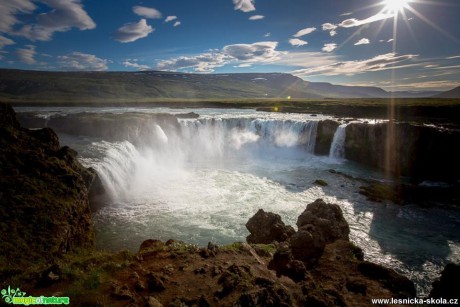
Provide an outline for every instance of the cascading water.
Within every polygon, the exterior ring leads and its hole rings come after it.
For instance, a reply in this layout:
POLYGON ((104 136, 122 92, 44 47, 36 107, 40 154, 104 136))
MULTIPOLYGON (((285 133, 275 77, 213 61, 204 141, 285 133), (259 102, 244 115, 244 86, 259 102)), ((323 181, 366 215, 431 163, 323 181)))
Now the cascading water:
MULTIPOLYGON (((361 182, 335 172, 330 172, 331 168, 354 177, 379 179, 384 177, 344 160, 338 164, 334 162, 344 157, 345 125, 340 125, 335 134, 330 157, 317 157, 314 153, 318 121, 324 118, 301 114, 262 113, 251 110, 193 110, 201 115, 199 119, 177 119, 173 117, 153 117, 161 120, 147 120, 152 109, 126 110, 99 110, 100 115, 94 116, 95 109, 68 109, 74 113, 88 111, 80 116, 82 127, 90 117, 99 121, 104 113, 111 112, 110 123, 117 122, 118 115, 130 129, 108 130, 115 139, 109 139, 97 134, 92 135, 59 134, 61 144, 77 149, 81 162, 96 169, 112 197, 112 201, 94 215, 97 244, 99 248, 116 250, 127 249, 137 250, 142 241, 151 238, 166 240, 171 238, 205 246, 210 241, 222 244, 245 240, 248 233, 244 225, 260 208, 279 214, 286 223, 295 226, 297 217, 304 211, 307 204, 319 198, 340 206, 350 226, 350 239, 363 249, 367 258, 403 273, 417 283, 419 295, 426 294, 431 283, 446 263, 460 261, 460 214, 456 211, 439 208, 424 208, 371 203, 358 192, 361 182), (321 188, 313 183, 319 178, 329 184, 321 188)), ((173 109, 166 112, 191 112, 173 109)))
POLYGON ((347 124, 343 124, 339 126, 338 127, 334 135, 329 154, 329 157, 335 159, 343 159, 345 156, 345 148, 344 148, 346 136, 346 128, 347 124))

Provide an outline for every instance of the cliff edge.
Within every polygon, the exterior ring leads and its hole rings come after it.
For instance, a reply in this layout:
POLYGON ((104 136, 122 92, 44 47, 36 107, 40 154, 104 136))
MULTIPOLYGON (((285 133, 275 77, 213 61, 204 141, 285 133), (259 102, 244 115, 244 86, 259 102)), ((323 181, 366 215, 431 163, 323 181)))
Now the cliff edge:
POLYGON ((39 267, 66 253, 82 248, 92 248, 95 242, 88 197, 89 188, 96 177, 96 173, 83 167, 77 160, 75 151, 67 147, 60 147, 57 135, 49 128, 30 130, 22 128, 16 119, 15 113, 11 106, 0 103, 0 234, 1 241, 0 268, 0 277, 5 278, 27 270, 31 266, 39 267))

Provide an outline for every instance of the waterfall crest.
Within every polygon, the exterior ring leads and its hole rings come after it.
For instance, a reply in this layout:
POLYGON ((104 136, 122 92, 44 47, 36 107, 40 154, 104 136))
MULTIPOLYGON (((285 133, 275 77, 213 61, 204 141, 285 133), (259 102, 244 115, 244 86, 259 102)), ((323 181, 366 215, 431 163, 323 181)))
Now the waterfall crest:
POLYGON ((160 181, 184 170, 186 166, 211 161, 225 164, 228 158, 237 157, 245 159, 257 158, 261 155, 275 152, 278 158, 293 152, 307 156, 314 153, 318 121, 303 121, 239 118, 203 118, 201 119, 187 119, 179 120, 179 130, 156 124, 151 125, 151 133, 142 140, 136 139, 136 145, 128 141, 116 142, 98 142, 93 145, 100 151, 104 152, 104 158, 93 165, 100 175, 101 179, 114 199, 131 197, 151 191, 154 184, 158 186, 160 181))

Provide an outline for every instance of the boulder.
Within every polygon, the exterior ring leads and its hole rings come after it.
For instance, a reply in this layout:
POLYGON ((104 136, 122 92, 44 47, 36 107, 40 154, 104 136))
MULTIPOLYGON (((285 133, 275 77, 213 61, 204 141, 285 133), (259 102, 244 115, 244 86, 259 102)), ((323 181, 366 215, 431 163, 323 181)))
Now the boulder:
POLYGON ((344 218, 341 210, 338 205, 325 203, 322 199, 317 199, 316 201, 308 205, 305 211, 298 217, 297 224, 299 231, 304 233, 296 237, 296 242, 303 237, 302 242, 306 243, 306 239, 314 242, 319 248, 321 240, 325 243, 330 243, 338 239, 343 239, 348 240, 350 231, 348 224, 344 218), (314 236, 318 236, 323 238, 313 239, 314 236), (307 227, 310 225, 314 227, 307 227), (309 239, 307 238, 313 236, 309 239))
POLYGON ((299 260, 305 263, 309 267, 317 263, 323 252, 326 244, 325 238, 322 232, 318 231, 318 230, 312 223, 307 225, 303 225, 299 230, 299 231, 292 235, 289 242, 292 253, 294 259, 299 260))
POLYGON ((250 234, 247 238, 247 242, 251 244, 268 244, 274 242, 283 242, 289 239, 289 237, 296 231, 290 226, 286 226, 279 215, 274 213, 266 212, 261 208, 254 216, 250 218, 246 225, 247 229, 249 230, 250 234))

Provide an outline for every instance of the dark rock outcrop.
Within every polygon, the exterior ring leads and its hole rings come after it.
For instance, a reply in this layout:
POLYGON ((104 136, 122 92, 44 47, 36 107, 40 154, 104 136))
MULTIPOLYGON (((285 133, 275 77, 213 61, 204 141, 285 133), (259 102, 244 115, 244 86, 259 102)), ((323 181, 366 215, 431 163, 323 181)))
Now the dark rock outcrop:
POLYGON ((70 114, 64 116, 56 114, 52 116, 45 121, 41 118, 34 117, 34 114, 26 113, 19 113, 18 118, 21 124, 27 128, 37 128, 48 127, 53 129, 59 133, 65 133, 75 135, 81 135, 97 137, 113 141, 128 140, 134 144, 141 145, 149 142, 153 145, 157 142, 161 142, 163 137, 162 133, 158 127, 162 128, 175 133, 179 133, 180 127, 176 116, 170 114, 144 113, 103 114, 91 113, 82 112, 84 113, 70 114))
POLYGON ((247 242, 254 244, 266 244, 271 243, 275 241, 279 242, 283 242, 287 240, 295 231, 291 226, 286 226, 282 221, 280 216, 276 214, 268 212, 268 213, 261 209, 254 215, 254 216, 250 218, 246 225, 247 228, 251 234, 247 238, 247 242))
POLYGON ((325 203, 323 200, 319 199, 307 206, 306 210, 299 216, 297 223, 299 230, 290 237, 288 241, 278 245, 277 249, 267 268, 276 271, 277 276, 286 276, 302 287, 303 301, 307 306, 356 306, 361 298, 373 297, 377 294, 383 297, 394 297, 401 298, 414 297, 416 293, 414 284, 408 279, 391 270, 376 264, 364 261, 364 254, 360 248, 349 242, 350 229, 338 205, 325 203))
POLYGON ((397 175, 409 176, 415 180, 449 180, 454 181, 458 178, 460 171, 460 148, 451 145, 460 143, 460 132, 452 130, 443 130, 431 127, 415 125, 404 123, 382 123, 373 125, 360 123, 351 123, 346 127, 345 155, 347 159, 359 162, 388 172, 397 175))
POLYGON ((305 211, 298 217, 297 224, 299 230, 309 225, 313 225, 324 238, 326 243, 331 243, 338 239, 343 239, 348 240, 350 231, 349 226, 345 219, 339 206, 335 204, 326 203, 321 199, 317 199, 316 201, 308 205, 305 211))
POLYGON ((335 121, 331 120, 323 120, 318 123, 317 133, 314 153, 318 155, 328 155, 330 150, 334 135, 339 125, 339 123, 335 121))
POLYGON ((432 285, 433 287, 430 293, 429 297, 437 299, 439 298, 450 299, 458 299, 460 292, 460 285, 459 281, 460 273, 460 265, 451 263, 447 265, 442 272, 440 279, 435 281, 432 285))
POLYGON ((15 118, 15 114, 10 105, 0 104, 0 183, 1 189, 0 198, 0 236, 2 254, 0 256, 0 276, 6 277, 17 268, 24 271, 31 265, 43 265, 64 253, 83 248, 92 248, 94 239, 88 196, 88 191, 96 173, 83 167, 76 159, 76 152, 66 147, 60 148, 58 138, 50 128, 32 131, 21 128, 15 118))

